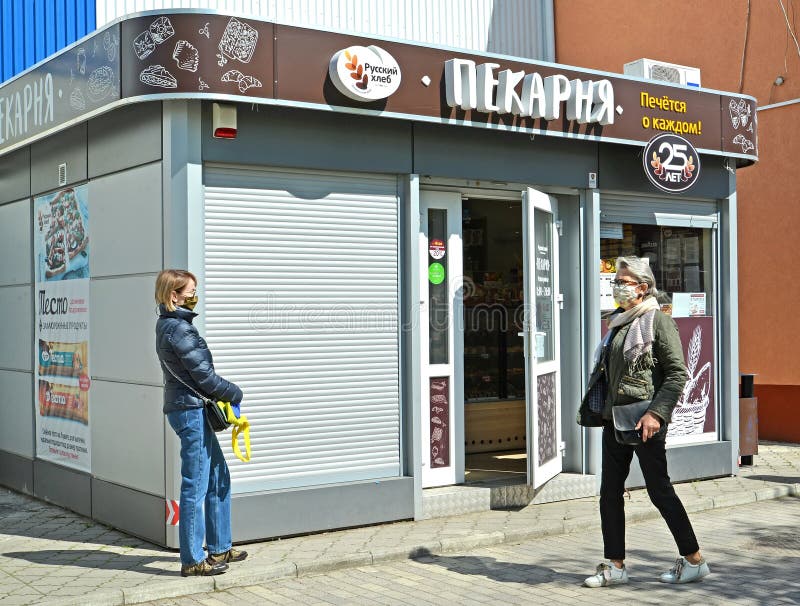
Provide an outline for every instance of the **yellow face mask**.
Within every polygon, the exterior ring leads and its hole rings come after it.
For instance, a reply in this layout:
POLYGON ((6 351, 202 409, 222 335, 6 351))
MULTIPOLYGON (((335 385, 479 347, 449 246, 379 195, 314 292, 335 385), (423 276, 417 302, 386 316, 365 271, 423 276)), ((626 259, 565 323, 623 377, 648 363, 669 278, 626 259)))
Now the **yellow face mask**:
POLYGON ((191 297, 187 297, 181 306, 193 311, 198 302, 198 298, 196 294, 191 297))

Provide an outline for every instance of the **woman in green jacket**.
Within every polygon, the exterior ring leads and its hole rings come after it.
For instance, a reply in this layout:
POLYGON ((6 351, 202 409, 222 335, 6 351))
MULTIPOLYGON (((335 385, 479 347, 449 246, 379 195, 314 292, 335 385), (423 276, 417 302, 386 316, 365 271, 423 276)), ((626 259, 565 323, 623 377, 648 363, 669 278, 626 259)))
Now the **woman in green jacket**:
POLYGON ((609 330, 598 348, 594 369, 578 414, 578 423, 585 426, 602 426, 602 472, 600 496, 600 512, 605 556, 610 562, 598 565, 596 573, 583 583, 590 588, 629 582, 625 563, 625 524, 623 496, 633 454, 637 455, 650 499, 664 518, 676 542, 680 555, 672 569, 661 575, 660 580, 667 583, 685 583, 699 580, 711 572, 702 556, 687 513, 671 484, 667 469, 665 442, 667 427, 687 379, 687 375, 677 326, 671 318, 660 311, 655 280, 647 259, 635 257, 620 257, 617 261, 617 274, 613 284, 615 301, 619 307, 609 319, 609 330), (642 443, 635 447, 617 443, 611 422, 613 406, 630 404, 642 400, 651 400, 650 405, 635 427, 641 434, 642 443))

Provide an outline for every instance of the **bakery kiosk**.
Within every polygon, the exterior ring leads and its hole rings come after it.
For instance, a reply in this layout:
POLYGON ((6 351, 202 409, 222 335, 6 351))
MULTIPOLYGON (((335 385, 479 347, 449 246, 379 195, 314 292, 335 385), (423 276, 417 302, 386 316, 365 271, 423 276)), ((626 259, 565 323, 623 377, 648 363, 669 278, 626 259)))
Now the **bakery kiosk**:
POLYGON ((436 495, 460 500, 460 488, 485 489, 496 506, 527 504, 567 477, 596 491, 600 455, 597 432, 577 427, 574 415, 609 304, 607 288, 618 254, 648 256, 665 295, 662 305, 679 322, 691 375, 668 444, 675 481, 735 474, 738 453, 736 223, 736 172, 757 160, 755 101, 747 96, 668 85, 573 67, 307 29, 217 13, 176 11, 141 13, 116 21, 0 86, 0 331, 0 401, 6 421, 0 429, 0 483, 164 545, 177 546, 179 463, 177 442, 161 412, 163 379, 154 350, 154 277, 164 267, 187 267, 199 276, 199 325, 211 347, 219 373, 242 385, 252 430, 252 461, 245 464, 230 456, 236 541, 453 513, 436 495))

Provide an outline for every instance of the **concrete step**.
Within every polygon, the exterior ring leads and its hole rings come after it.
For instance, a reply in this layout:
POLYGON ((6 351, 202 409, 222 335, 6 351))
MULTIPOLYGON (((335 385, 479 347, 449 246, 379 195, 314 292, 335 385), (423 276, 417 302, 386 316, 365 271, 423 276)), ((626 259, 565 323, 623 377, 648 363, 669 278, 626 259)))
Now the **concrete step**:
POLYGON ((512 480, 487 481, 468 484, 423 489, 423 519, 452 516, 495 509, 522 507, 532 504, 538 504, 582 498, 597 495, 599 486, 596 476, 571 473, 561 473, 535 491, 529 485, 512 480))

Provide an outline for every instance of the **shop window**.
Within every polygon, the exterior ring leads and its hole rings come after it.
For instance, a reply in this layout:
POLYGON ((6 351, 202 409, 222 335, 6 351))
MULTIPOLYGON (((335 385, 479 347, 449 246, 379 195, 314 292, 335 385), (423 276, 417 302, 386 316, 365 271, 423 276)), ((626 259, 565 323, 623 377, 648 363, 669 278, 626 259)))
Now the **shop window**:
POLYGON ((615 310, 611 284, 615 274, 617 257, 631 255, 648 258, 655 277, 662 311, 672 316, 678 326, 689 377, 674 413, 668 436, 669 443, 679 443, 715 439, 717 428, 715 397, 716 333, 714 318, 714 233, 712 229, 645 225, 622 223, 602 223, 601 228, 600 255, 601 259, 600 276, 601 314, 605 317, 615 310))

